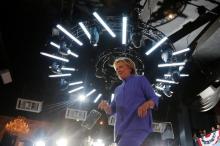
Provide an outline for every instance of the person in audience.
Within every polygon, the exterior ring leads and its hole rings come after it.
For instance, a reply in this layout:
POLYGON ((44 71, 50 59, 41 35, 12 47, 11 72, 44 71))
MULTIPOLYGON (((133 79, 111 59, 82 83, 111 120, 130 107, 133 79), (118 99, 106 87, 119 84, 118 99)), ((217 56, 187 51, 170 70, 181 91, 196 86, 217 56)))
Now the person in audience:
POLYGON ((202 131, 203 136, 204 134, 204 137, 207 133, 205 129, 202 131))
POLYGON ((193 133, 193 138, 196 142, 197 138, 198 138, 196 133, 193 133))
POLYGON ((215 127, 213 125, 211 128, 212 133, 213 132, 215 131, 215 127))
POLYGON ((204 136, 203 131, 204 130, 199 130, 199 137, 203 137, 204 136))

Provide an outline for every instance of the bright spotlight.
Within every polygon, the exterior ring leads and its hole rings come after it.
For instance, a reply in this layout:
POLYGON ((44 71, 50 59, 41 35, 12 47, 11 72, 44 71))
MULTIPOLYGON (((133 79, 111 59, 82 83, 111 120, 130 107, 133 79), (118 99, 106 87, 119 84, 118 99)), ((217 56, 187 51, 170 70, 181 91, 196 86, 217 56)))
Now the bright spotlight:
POLYGON ((169 38, 165 37, 157 43, 155 44, 157 45, 155 45, 144 54, 148 55, 150 54, 156 49, 169 38))
POLYGON ((34 143, 34 146, 45 146, 45 142, 41 140, 37 141, 34 143))
POLYGON ((58 146, 67 146, 67 139, 63 138, 62 138, 58 140, 57 139, 56 144, 58 146))
POLYGON ((95 98, 94 103, 95 103, 101 98, 102 94, 97 94, 99 95, 95 98))
POLYGON ((68 36, 74 41, 81 46, 84 44, 80 41, 69 32, 64 28, 60 25, 59 24, 55 26, 65 34, 68 36))
POLYGON ((105 123, 102 121, 100 121, 99 124, 102 125, 105 123))
POLYGON ((91 37, 91 36, 85 25, 81 22, 79 22, 79 24, 82 29, 86 35, 89 39, 90 41, 91 37))
POLYGON ((104 144, 102 139, 97 139, 95 142, 94 141, 92 146, 105 146, 105 144, 104 144))
POLYGON ((97 12, 93 12, 93 14, 96 18, 102 25, 110 34, 112 37, 116 37, 115 33, 109 28, 109 27, 98 14, 97 12))
POLYGON ((168 20, 172 20, 175 16, 174 14, 170 14, 167 16, 168 20))
POLYGON ((62 61, 67 62, 69 62, 69 60, 64 58, 60 57, 50 54, 44 52, 40 52, 40 54, 48 57, 62 61))
POLYGON ((177 51, 172 53, 173 57, 175 55, 181 54, 185 52, 190 51, 190 49, 188 48, 184 49, 181 49, 183 50, 177 51))
POLYGON ((126 44, 127 34, 127 17, 123 17, 122 30, 122 44, 126 44))
POLYGON ((85 101, 86 97, 85 95, 81 95, 77 98, 81 101, 85 101))

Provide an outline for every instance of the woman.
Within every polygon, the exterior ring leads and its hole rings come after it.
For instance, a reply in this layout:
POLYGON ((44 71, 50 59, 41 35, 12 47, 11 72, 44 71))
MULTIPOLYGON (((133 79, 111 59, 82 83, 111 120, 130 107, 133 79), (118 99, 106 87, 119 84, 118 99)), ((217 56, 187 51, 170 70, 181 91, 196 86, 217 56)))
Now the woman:
POLYGON ((113 65, 116 72, 120 80, 123 80, 122 84, 118 86, 115 90, 115 97, 112 103, 109 105, 107 101, 103 100, 98 106, 99 109, 104 110, 107 114, 111 115, 116 113, 115 134, 115 140, 118 144, 118 146, 139 146, 143 143, 145 138, 152 132, 152 116, 151 109, 158 105, 158 98, 155 94, 148 80, 144 76, 140 76, 136 75, 136 70, 134 62, 130 58, 122 57, 115 60, 113 65))

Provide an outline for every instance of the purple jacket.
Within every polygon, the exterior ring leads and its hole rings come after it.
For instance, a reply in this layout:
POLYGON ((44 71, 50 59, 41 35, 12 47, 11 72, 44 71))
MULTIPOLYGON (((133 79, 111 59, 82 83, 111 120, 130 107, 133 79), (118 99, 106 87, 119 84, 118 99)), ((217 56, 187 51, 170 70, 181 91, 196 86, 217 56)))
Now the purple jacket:
POLYGON ((143 118, 138 117, 138 107, 144 103, 145 101, 150 99, 154 101, 157 107, 158 105, 158 98, 155 94, 151 85, 145 76, 132 75, 127 78, 127 79, 123 80, 122 84, 118 86, 115 90, 115 97, 111 104, 112 111, 112 115, 116 113, 115 133, 115 137, 116 137, 123 134, 124 132, 132 130, 144 130, 148 133, 152 133, 152 120, 153 122, 151 110, 149 110, 147 115, 143 118))

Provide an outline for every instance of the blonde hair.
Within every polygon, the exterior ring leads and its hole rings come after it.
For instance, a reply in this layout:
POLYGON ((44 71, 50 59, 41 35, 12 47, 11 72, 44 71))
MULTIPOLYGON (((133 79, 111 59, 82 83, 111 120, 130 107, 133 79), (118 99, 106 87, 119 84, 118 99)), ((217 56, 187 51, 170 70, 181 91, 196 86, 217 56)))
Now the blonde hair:
POLYGON ((138 74, 136 72, 136 68, 135 64, 130 58, 124 57, 120 57, 116 59, 113 64, 114 68, 115 68, 117 63, 121 62, 127 65, 131 70, 131 74, 133 75, 138 74))

